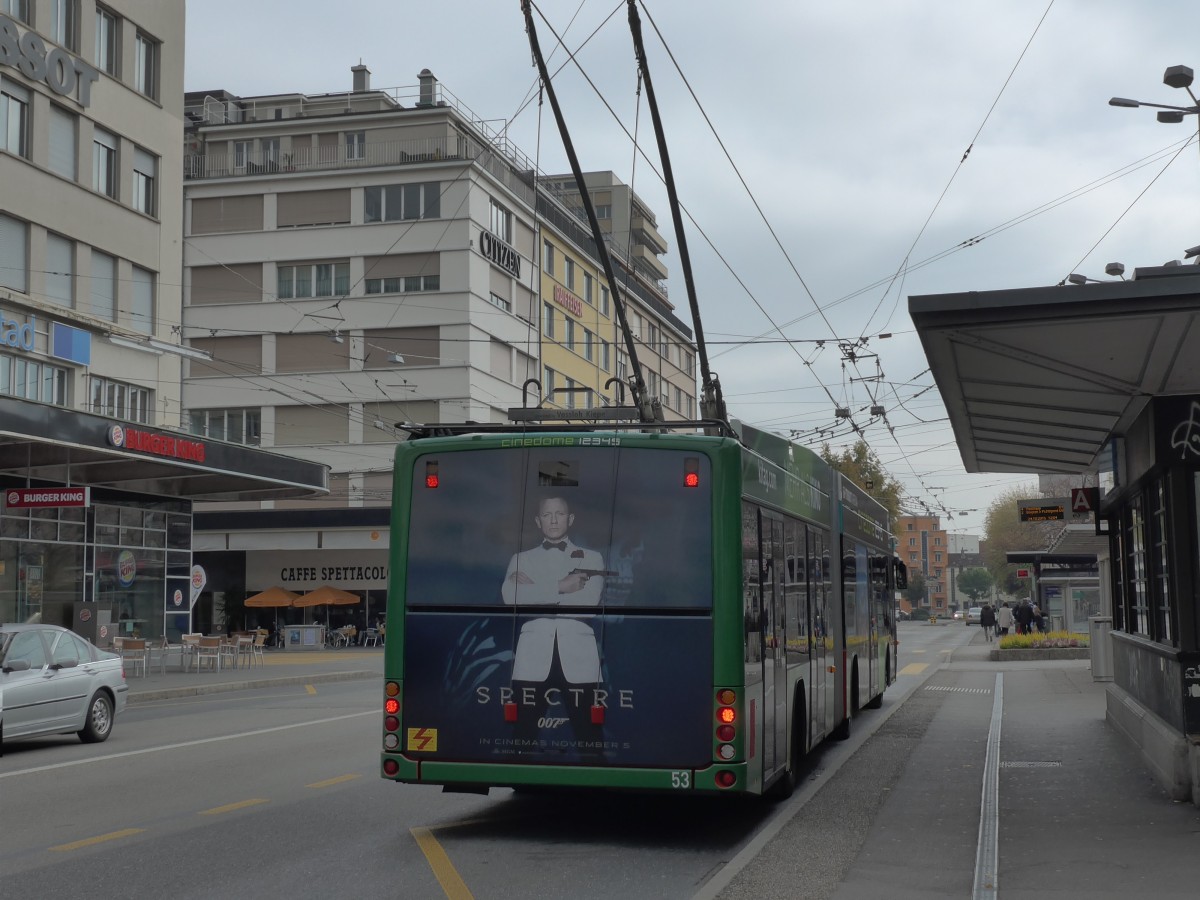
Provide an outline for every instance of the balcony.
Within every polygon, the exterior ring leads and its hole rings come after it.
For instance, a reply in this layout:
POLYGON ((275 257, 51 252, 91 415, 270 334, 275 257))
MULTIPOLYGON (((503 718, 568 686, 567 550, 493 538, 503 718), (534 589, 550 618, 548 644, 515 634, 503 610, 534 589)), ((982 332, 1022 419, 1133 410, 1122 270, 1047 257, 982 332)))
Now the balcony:
POLYGON ((643 244, 634 245, 632 254, 635 267, 652 279, 661 280, 666 279, 668 274, 667 268, 653 251, 647 246, 643 244))
POLYGON ((659 232, 653 221, 647 217, 635 215, 632 220, 632 227, 635 238, 650 245, 658 255, 668 251, 668 244, 659 232))

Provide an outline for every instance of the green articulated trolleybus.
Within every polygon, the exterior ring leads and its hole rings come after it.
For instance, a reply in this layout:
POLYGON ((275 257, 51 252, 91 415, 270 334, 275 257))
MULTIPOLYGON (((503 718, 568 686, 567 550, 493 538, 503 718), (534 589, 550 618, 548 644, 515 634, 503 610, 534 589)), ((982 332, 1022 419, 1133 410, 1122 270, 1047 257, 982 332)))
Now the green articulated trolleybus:
POLYGON ((701 433, 695 421, 626 429, 595 426, 415 426, 395 456, 380 774, 387 779, 477 792, 493 786, 552 786, 747 794, 790 794, 805 754, 828 736, 845 737, 859 709, 877 706, 895 676, 895 590, 903 585, 904 566, 894 559, 885 509, 807 448, 736 422, 701 433))

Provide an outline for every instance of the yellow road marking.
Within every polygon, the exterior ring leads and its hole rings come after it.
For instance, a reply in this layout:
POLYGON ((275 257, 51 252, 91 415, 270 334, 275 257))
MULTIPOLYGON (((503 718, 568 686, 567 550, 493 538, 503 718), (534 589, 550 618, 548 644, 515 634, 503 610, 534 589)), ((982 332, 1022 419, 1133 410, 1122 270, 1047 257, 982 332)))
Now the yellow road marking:
POLYGON ((314 695, 318 692, 313 684, 310 684, 305 685, 307 693, 314 695))
POLYGON ((361 777, 361 774, 348 774, 339 776, 322 781, 306 785, 306 787, 313 788, 321 788, 353 780, 361 777))
POLYGON ((200 815, 215 815, 269 802, 267 799, 256 798, 237 802, 199 812, 200 815))
POLYGON ((136 828, 129 828, 65 844, 54 846, 48 849, 55 851, 69 851, 79 849, 96 844, 129 836, 143 832, 146 829, 136 828))
POLYGON ((921 663, 912 663, 905 666, 899 671, 898 675, 916 675, 921 673, 930 666, 929 664, 921 663))
POLYGON ((415 827, 409 830, 417 842, 438 881, 449 900, 473 900, 473 896, 455 869, 444 850, 427 827, 415 827))

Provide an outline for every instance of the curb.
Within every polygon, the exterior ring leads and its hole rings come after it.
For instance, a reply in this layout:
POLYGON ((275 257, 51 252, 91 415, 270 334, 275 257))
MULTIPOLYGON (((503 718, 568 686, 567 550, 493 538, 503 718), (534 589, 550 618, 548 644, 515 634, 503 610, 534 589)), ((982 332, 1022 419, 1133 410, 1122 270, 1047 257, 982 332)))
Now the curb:
POLYGON ((282 676, 241 682, 224 682, 139 691, 131 691, 127 700, 127 705, 134 705, 168 699, 299 684, 353 680, 362 680, 382 677, 380 673, 375 671, 346 671, 344 672, 329 672, 282 676))

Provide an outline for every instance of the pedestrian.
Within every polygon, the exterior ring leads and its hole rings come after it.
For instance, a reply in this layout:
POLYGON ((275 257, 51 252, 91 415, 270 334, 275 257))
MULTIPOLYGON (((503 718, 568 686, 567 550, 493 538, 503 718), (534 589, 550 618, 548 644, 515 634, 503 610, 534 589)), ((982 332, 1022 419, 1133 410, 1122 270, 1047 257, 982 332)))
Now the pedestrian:
POLYGON ((1017 632, 1020 634, 1027 634, 1031 633, 1031 627, 1033 619, 1033 607, 1028 597, 1021 600, 1014 614, 1017 625, 1017 632))
POLYGON ((1032 609, 1033 617, 1033 625, 1039 633, 1045 633, 1046 628, 1045 615, 1040 606, 1034 605, 1032 609))
POLYGON ((997 621, 996 614, 991 605, 985 602, 981 610, 980 617, 980 623, 985 635, 985 640, 992 642, 997 621))
POLYGON ((1007 601, 1002 603, 997 614, 997 625, 1000 635, 1007 635, 1014 626, 1014 615, 1012 610, 1007 601))

